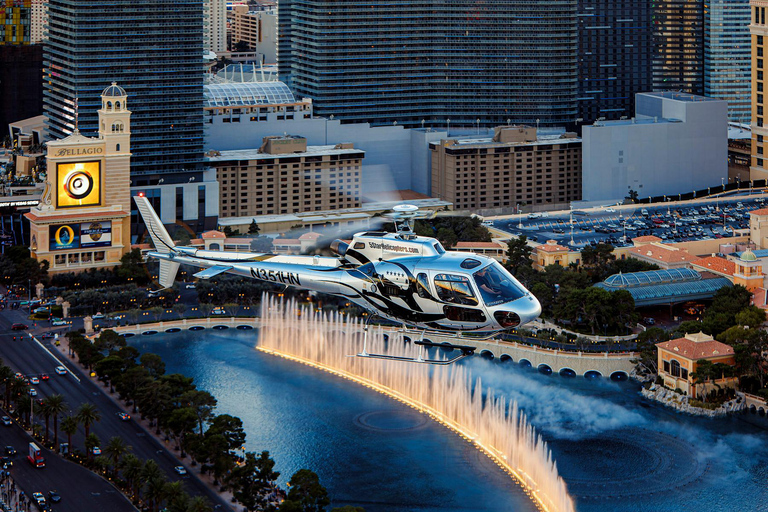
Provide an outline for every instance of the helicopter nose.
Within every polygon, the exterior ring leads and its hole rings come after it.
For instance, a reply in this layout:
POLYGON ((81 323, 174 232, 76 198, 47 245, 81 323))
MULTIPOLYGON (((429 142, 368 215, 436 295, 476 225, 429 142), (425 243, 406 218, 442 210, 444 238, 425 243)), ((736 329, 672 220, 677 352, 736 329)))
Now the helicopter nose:
POLYGON ((494 317, 499 324, 504 328, 514 328, 525 324, 537 318, 541 312, 541 306, 538 300, 532 295, 527 295, 507 305, 504 309, 496 310, 494 317))

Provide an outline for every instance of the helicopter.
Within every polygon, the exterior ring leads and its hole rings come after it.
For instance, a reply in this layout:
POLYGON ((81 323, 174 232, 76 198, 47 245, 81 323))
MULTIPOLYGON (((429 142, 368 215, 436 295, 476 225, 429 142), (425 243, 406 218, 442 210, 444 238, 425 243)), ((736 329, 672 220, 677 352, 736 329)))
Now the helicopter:
MULTIPOLYGON (((226 273, 342 297, 368 311, 368 320, 377 316, 417 330, 422 334, 416 343, 425 348, 435 345, 422 337, 425 331, 444 333, 468 332, 493 334, 515 328, 537 318, 541 312, 541 306, 535 296, 497 261, 482 255, 445 250, 438 239, 416 235, 412 230, 415 219, 428 218, 435 214, 407 204, 395 206, 386 216, 395 223, 396 232, 366 231, 356 233, 350 242, 337 239, 329 246, 336 256, 284 255, 204 250, 175 244, 146 197, 140 194, 134 198, 156 250, 147 255, 159 260, 159 284, 165 288, 172 287, 180 264, 203 268, 195 277, 205 280, 226 273)), ((445 360, 423 359, 421 348, 418 357, 395 359, 446 365, 445 360)), ((448 345, 461 350, 461 355, 447 361, 453 362, 474 352, 474 347, 463 345, 448 345)), ((366 353, 365 342, 360 357, 387 358, 392 357, 366 353)))

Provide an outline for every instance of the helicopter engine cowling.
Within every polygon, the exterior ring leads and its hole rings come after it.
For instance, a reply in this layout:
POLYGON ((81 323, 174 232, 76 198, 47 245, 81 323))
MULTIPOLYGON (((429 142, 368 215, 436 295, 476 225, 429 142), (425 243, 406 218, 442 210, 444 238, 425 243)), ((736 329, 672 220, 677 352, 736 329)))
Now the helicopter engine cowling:
POLYGON ((342 257, 344 257, 349 247, 349 244, 340 239, 336 239, 331 243, 330 248, 332 251, 342 257))

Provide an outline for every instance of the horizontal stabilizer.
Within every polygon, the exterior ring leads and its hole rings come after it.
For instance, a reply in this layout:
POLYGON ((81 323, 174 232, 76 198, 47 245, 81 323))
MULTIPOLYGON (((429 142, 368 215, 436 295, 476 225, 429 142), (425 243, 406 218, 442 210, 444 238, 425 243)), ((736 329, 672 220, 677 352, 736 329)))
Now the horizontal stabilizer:
POLYGON ((201 279, 209 279, 213 277, 223 273, 234 268, 231 266, 214 266, 201 271, 194 274, 194 277, 201 279))

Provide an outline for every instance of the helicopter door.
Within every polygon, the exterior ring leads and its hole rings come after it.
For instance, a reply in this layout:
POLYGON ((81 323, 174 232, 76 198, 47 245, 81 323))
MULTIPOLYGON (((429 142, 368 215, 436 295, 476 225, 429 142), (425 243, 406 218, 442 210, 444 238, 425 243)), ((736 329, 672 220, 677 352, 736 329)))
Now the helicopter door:
POLYGON ((443 307, 443 311, 449 321, 463 323, 482 323, 486 321, 486 315, 482 309, 471 308, 471 306, 479 306, 479 302, 473 291, 468 277, 454 274, 437 274, 434 278, 434 282, 437 293, 439 299, 450 304, 443 307))

